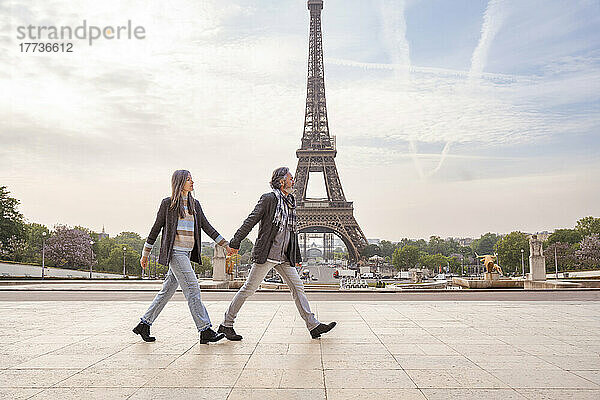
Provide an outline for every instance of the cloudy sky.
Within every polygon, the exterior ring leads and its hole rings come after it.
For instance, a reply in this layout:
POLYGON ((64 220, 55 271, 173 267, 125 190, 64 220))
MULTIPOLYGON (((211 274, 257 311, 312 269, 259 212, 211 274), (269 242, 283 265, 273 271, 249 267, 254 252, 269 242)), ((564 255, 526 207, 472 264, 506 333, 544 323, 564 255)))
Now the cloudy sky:
MULTIPOLYGON (((214 226, 226 237, 230 237, 267 187, 271 171, 279 165, 296 166, 295 150, 300 146, 304 115, 309 14, 304 0, 172 1, 0 1, 0 89, 0 180, 21 202, 21 210, 28 220, 45 224, 81 225, 115 235, 125 230, 147 235, 160 200, 169 195, 171 173, 176 169, 190 169, 196 182, 196 195, 214 226), (98 40, 90 47, 86 41, 74 40, 73 53, 21 53, 16 28, 22 25, 79 26, 85 18, 89 26, 142 25, 147 33, 144 40, 98 40)), ((346 197, 355 203, 355 215, 367 237, 393 240, 434 236, 477 237, 485 232, 538 231, 573 226, 579 217, 600 214, 600 3, 596 0, 481 0, 326 0, 322 16, 329 125, 337 140, 337 164, 346 197)))

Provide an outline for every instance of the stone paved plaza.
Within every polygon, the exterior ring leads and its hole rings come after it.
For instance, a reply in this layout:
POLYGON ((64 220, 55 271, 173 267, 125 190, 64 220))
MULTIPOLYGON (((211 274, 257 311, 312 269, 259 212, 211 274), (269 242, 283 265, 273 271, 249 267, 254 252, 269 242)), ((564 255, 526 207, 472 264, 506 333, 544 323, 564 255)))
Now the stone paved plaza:
MULTIPOLYGON (((244 337, 244 341, 200 345, 185 301, 171 301, 152 328, 156 343, 145 343, 130 331, 150 302, 146 301, 46 301, 29 302, 1 301, 0 306, 0 399, 253 399, 600 399, 600 302, 541 302, 371 301, 313 301, 312 306, 321 321, 337 320, 338 327, 318 341, 311 339, 291 301, 250 301, 243 307, 235 326, 244 337)), ((206 301, 214 324, 220 322, 228 301, 206 301)))

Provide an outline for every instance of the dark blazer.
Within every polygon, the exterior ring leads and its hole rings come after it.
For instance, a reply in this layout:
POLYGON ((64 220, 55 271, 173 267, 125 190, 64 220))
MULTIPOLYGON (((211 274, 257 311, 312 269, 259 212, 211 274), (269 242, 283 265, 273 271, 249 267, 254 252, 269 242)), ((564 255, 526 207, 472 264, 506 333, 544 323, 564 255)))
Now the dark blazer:
MULTIPOLYGON (((236 232, 229 244, 230 248, 239 249, 241 241, 246 237, 257 223, 259 223, 259 228, 258 237, 253 248, 252 257, 252 261, 258 264, 265 263, 277 232, 280 226, 274 224, 273 221, 277 204, 277 199, 273 191, 262 195, 254 209, 236 232)), ((302 261, 298 240, 298 236, 295 232, 290 235, 290 243, 286 255, 293 266, 302 261)))
MULTIPOLYGON (((163 230, 159 259, 159 264, 168 266, 171 259, 177 228, 179 218, 177 210, 170 208, 171 199, 169 197, 162 200, 158 210, 155 222, 150 232, 146 241, 148 244, 153 245, 161 229, 163 230)), ((208 221, 203 212, 199 202, 195 199, 194 230, 195 243, 191 255, 191 261, 201 264, 201 259, 200 255, 201 249, 201 229, 209 235, 215 241, 220 235, 208 221)))

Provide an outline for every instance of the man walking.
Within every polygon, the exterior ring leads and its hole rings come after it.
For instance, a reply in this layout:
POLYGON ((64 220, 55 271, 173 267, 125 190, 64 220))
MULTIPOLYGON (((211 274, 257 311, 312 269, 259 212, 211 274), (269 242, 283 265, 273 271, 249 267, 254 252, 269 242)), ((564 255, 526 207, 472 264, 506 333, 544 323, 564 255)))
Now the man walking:
POLYGON ((224 333, 227 339, 236 341, 242 339, 241 335, 237 334, 233 328, 233 324, 238 312, 248 297, 255 293, 257 289, 269 271, 273 268, 280 274, 289 288, 298 310, 313 338, 315 339, 328 332, 335 326, 336 322, 325 324, 320 323, 312 312, 305 294, 303 284, 294 266, 302 261, 298 240, 297 231, 296 205, 294 197, 291 193, 295 180, 287 167, 280 167, 273 172, 270 184, 274 191, 262 195, 254 209, 239 228, 230 242, 231 254, 238 251, 242 240, 248 235, 255 225, 259 223, 258 237, 252 253, 253 264, 247 280, 234 297, 225 315, 223 323, 219 326, 218 333, 224 333))

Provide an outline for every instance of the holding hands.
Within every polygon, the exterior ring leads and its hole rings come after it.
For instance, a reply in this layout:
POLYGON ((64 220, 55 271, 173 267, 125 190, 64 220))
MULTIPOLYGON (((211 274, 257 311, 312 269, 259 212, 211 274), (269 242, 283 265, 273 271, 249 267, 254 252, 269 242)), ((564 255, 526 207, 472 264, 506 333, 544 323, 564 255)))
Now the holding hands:
POLYGON ((234 254, 237 254, 239 250, 237 249, 231 248, 229 245, 229 244, 230 243, 223 239, 222 241, 218 243, 219 245, 224 247, 226 248, 226 252, 228 257, 234 254))
POLYGON ((226 247, 227 255, 227 256, 231 256, 238 253, 239 251, 239 249, 236 249, 229 247, 228 243, 226 247))

